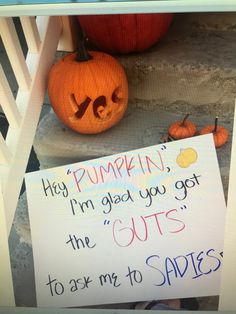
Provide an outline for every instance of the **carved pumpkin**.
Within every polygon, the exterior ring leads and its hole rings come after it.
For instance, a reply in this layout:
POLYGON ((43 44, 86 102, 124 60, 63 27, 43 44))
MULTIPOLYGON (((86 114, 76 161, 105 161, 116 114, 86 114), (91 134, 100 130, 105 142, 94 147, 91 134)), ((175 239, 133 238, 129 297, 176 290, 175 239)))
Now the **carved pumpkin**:
POLYGON ((212 133, 213 133, 214 143, 215 143, 215 147, 218 148, 222 146, 227 142, 229 137, 229 133, 227 129, 225 127, 218 125, 218 117, 216 117, 215 120, 215 124, 213 125, 208 125, 201 129, 200 134, 201 135, 212 133))
POLYGON ((168 130, 168 135, 175 140, 182 139, 194 136, 197 130, 197 128, 196 126, 192 121, 188 120, 187 121, 189 114, 187 114, 182 121, 177 121, 170 125, 170 126, 168 130))
POLYGON ((94 134, 102 132, 110 128, 120 121, 123 116, 128 104, 128 86, 126 76, 122 67, 114 58, 104 53, 90 51, 86 58, 82 49, 78 54, 75 53, 69 54, 54 64, 49 73, 48 82, 48 93, 53 108, 56 114, 63 123, 72 129, 80 133, 89 134, 94 134))
POLYGON ((103 15, 95 15, 83 16, 85 15, 78 16, 79 23, 91 42, 103 51, 111 53, 121 53, 140 52, 147 49, 159 41, 164 36, 168 29, 173 18, 173 14, 169 13, 157 13, 153 14, 125 14, 103 15))

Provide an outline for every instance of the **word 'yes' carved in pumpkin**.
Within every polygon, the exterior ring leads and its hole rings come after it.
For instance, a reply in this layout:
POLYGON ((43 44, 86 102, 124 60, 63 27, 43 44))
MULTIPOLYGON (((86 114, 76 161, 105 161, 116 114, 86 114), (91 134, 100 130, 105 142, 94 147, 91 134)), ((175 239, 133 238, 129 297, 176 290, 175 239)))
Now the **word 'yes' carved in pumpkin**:
POLYGON ((74 118, 79 119, 81 119, 85 113, 86 110, 91 101, 91 98, 87 97, 86 98, 84 102, 79 105, 76 100, 74 94, 71 94, 70 97, 70 101, 75 111, 75 115, 70 119, 74 120, 74 118))
MULTIPOLYGON (((103 119, 108 118, 112 115, 112 110, 111 108, 105 109, 109 106, 107 104, 106 97, 104 96, 99 96, 94 100, 93 105, 93 112, 95 117, 99 119, 103 119)), ((73 92, 70 96, 70 102, 75 112, 73 116, 69 118, 72 120, 70 121, 74 121, 83 117, 86 111, 92 100, 91 98, 87 96, 85 100, 80 104, 76 101, 75 95, 73 92)), ((123 100, 122 100, 120 88, 116 88, 114 92, 112 94, 111 99, 113 103, 121 104, 123 100)))

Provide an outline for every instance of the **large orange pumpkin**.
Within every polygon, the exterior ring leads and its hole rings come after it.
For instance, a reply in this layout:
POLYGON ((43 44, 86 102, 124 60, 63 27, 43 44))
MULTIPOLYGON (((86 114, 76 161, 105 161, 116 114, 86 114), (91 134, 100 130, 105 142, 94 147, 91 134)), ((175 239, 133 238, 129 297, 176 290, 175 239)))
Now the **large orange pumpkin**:
POLYGON ((152 13, 150 14, 123 14, 101 15, 90 15, 88 16, 84 15, 78 16, 79 23, 91 42, 95 44, 100 50, 111 53, 127 53, 144 51, 159 41, 166 33, 170 25, 174 15, 170 13, 152 13))
POLYGON ((75 53, 69 54, 54 64, 49 73, 48 82, 48 93, 53 108, 56 114, 63 123, 72 129, 80 133, 89 134, 94 134, 102 132, 110 128, 120 121, 123 116, 128 104, 128 86, 126 76, 122 67, 114 58, 109 55, 104 53, 90 51, 87 60, 75 53))

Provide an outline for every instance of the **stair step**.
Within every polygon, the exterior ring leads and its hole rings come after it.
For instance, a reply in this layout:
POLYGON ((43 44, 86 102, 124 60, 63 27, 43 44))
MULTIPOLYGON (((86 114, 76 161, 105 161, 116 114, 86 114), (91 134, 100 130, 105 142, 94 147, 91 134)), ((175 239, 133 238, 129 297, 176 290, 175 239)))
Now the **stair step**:
POLYGON ((188 29, 209 30, 213 30, 232 31, 236 31, 236 13, 234 12, 200 12, 198 13, 179 13, 175 14, 175 21, 176 23, 175 28, 179 27, 181 29, 188 29))
MULTIPOLYGON (((167 112, 162 110, 157 107, 155 111, 146 111, 141 108, 135 108, 131 105, 128 109, 124 117, 119 124, 103 133, 94 135, 85 135, 79 134, 71 130, 61 123, 52 111, 43 117, 39 125, 34 144, 34 148, 40 163, 40 168, 44 169, 101 157, 157 144, 163 142, 163 136, 165 136, 169 125, 173 122, 182 118, 181 114, 167 112)), ((227 192, 232 132, 233 118, 229 119, 220 119, 219 124, 225 125, 230 132, 230 141, 217 151, 222 178, 224 184, 225 192, 227 192)), ((207 124, 212 124, 214 117, 210 115, 201 115, 195 116, 191 116, 191 120, 197 124, 199 130, 207 124)))
POLYGON ((175 28, 175 22, 165 38, 155 46, 146 52, 141 54, 134 54, 127 56, 120 56, 118 59, 123 66, 127 75, 129 84, 129 96, 130 102, 138 102, 147 108, 158 105, 164 107, 168 106, 170 110, 178 110, 184 105, 187 110, 198 112, 199 110, 208 111, 212 109, 212 104, 219 114, 226 116, 232 114, 232 104, 236 96, 236 60, 235 56, 236 46, 236 31, 231 32, 188 29, 175 28))

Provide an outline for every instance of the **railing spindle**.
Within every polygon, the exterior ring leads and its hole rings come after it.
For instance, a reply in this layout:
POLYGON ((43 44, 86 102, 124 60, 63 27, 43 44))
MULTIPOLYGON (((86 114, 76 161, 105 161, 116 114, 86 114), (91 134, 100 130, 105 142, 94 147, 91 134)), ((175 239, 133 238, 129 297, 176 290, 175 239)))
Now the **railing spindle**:
POLYGON ((41 42, 40 36, 39 33, 37 26, 35 17, 31 17, 21 16, 20 19, 23 30, 28 47, 30 53, 38 53, 40 48, 41 42))
POLYGON ((0 307, 7 306, 12 306, 11 307, 15 306, 14 293, 14 292, 11 269, 10 256, 8 242, 8 233, 5 216, 5 212, 4 210, 5 206, 4 202, 3 195, 1 188, 1 184, 0 187, 0 229, 1 233, 0 240, 0 263, 1 267, 0 268, 0 307))
POLYGON ((14 72, 20 89, 25 90, 29 90, 31 83, 31 78, 24 56, 18 37, 15 28, 12 18, 0 18, 0 34, 10 61, 12 67, 14 72))
POLYGON ((3 70, 2 66, 0 64, 0 102, 1 106, 3 109, 9 123, 11 127, 15 128, 19 128, 21 121, 21 116, 17 107, 16 103, 9 85, 3 70))
POLYGON ((7 146, 5 141, 1 133, 0 134, 0 164, 2 164, 6 165, 10 164, 12 157, 12 155, 8 147, 7 146))

